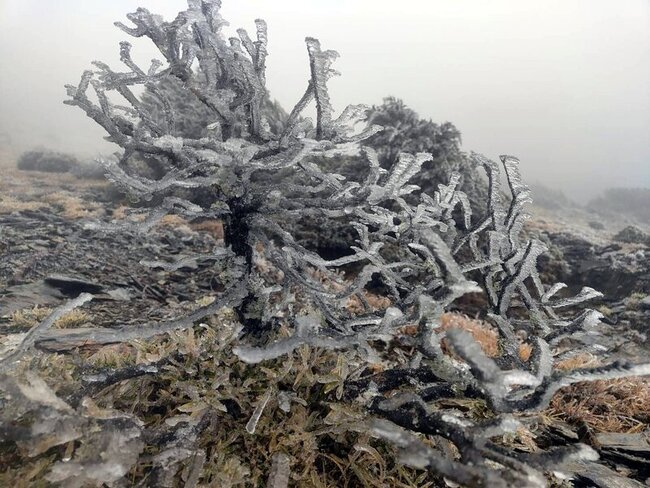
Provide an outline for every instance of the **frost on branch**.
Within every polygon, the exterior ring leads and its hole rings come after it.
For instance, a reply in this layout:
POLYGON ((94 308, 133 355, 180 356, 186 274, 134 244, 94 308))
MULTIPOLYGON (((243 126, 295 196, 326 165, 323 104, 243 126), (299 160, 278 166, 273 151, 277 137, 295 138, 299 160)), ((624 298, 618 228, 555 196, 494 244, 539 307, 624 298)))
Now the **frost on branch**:
MULTIPOLYGON (((536 262, 546 247, 522 233, 530 192, 520 177, 518 159, 503 155, 499 163, 473 153, 468 161, 485 171, 489 185, 485 210, 470 206, 470 197, 461 191, 462 175, 453 172, 447 182, 429 190, 413 184, 433 156, 426 152, 398 153, 389 168, 382 168, 378 154, 366 142, 382 129, 366 120, 366 107, 354 104, 338 112, 332 103, 328 87, 337 55, 312 38, 306 38, 307 87, 288 116, 269 121, 267 81, 268 32, 265 22, 256 21, 255 37, 240 28, 236 37, 227 38, 218 0, 194 0, 170 23, 142 8, 127 16, 133 25, 117 24, 127 35, 152 41, 161 58, 144 67, 134 62, 129 42, 120 43, 121 70, 96 61, 94 71, 86 71, 77 85, 67 86, 69 104, 80 108, 107 132, 107 139, 121 148, 117 161, 102 161, 108 178, 139 203, 126 227, 145 233, 167 214, 180 214, 189 220, 206 217, 223 220, 225 249, 181 258, 176 262, 149 261, 142 264, 173 271, 203 260, 213 262, 216 271, 230 271, 224 291, 211 303, 185 316, 159 323, 70 330, 50 330, 48 318, 21 347, 53 348, 58 342, 105 344, 134 341, 188 329, 226 307, 234 309, 241 332, 233 352, 244 363, 255 364, 287 357, 287 365, 306 346, 345 353, 355 367, 351 377, 333 374, 337 397, 361 407, 370 420, 346 426, 396 445, 404 462, 435 472, 451 481, 472 486, 545 486, 544 472, 574 458, 592 459, 593 452, 578 444, 541 454, 519 452, 506 448, 499 439, 521 427, 513 415, 544 409, 557 388, 582 380, 649 374, 649 366, 621 363, 566 373, 553 371, 554 345, 599 321, 597 311, 573 312, 585 301, 600 295, 589 287, 572 297, 558 296, 563 284, 549 286, 541 281, 536 262), (498 355, 489 358, 469 333, 442 328, 442 315, 468 294, 485 297, 485 316, 498 332, 498 355), (341 256, 326 255, 306 246, 296 237, 292 223, 310 219, 326 223, 315 235, 326 233, 328 225, 344 223, 354 233, 341 256), (207 120, 204 128, 183 124, 167 84, 186 89, 207 120), (433 403, 461 399, 485 402, 493 420, 478 423, 457 410, 434 407, 433 403), (363 164, 363 171, 352 179, 330 169, 327 161, 350 158, 363 164), (134 157, 157 162, 158 176, 138 174, 129 163, 134 157), (312 101, 317 106, 315 125, 301 115, 312 101), (425 440, 444 440, 445 449, 433 449, 425 440), (529 359, 519 355, 523 342, 533 350, 529 359)), ((195 413, 173 421, 175 430, 160 433, 161 450, 150 458, 156 484, 171 487, 178 466, 183 466, 188 485, 196 484, 208 454, 197 442, 205 417, 195 413)), ((245 429, 252 436, 258 432, 277 402, 283 411, 292 409, 287 395, 271 383, 258 397, 245 429)), ((118 437, 97 439, 100 449, 113 442, 128 445, 127 458, 114 473, 122 474, 138 447, 139 426, 130 423, 118 437)), ((275 455, 269 485, 282 487, 291 472, 285 458, 275 455)), ((83 475, 87 459, 52 470, 56 481, 83 475)), ((124 371, 131 377, 161 373, 157 367, 124 371)), ((117 223, 89 223, 90 227, 104 231, 121 231, 117 223)), ((86 424, 70 426, 71 438, 82 435, 86 424)), ((117 373, 102 378, 101 385, 125 377, 117 373)), ((53 400, 46 407, 71 412, 53 400)), ((106 473, 102 482, 115 481, 106 473)))

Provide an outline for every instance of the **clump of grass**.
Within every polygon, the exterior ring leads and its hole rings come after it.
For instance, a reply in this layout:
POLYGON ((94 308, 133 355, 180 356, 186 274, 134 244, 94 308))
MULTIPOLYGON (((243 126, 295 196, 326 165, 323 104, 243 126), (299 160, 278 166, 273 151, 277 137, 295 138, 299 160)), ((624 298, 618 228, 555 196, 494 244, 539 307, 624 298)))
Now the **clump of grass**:
POLYGON ((10 195, 3 195, 0 199, 0 214, 9 214, 15 212, 26 211, 24 210, 32 211, 39 210, 48 206, 42 202, 27 201, 23 201, 10 195))
POLYGON ((641 301, 646 297, 646 294, 638 292, 634 292, 628 297, 624 301, 626 307, 630 310, 639 310, 641 301))
MULTIPOLYGON (((9 325, 19 328, 30 329, 36 326, 48 316, 52 312, 52 308, 36 306, 31 309, 24 309, 13 312, 10 317, 9 325)), ((90 319, 89 314, 79 309, 74 309, 57 320, 53 325, 54 328, 62 328, 62 329, 79 327, 87 323, 90 319)))
POLYGON ((205 232, 211 235, 216 240, 223 240, 224 234, 223 226, 222 222, 217 220, 211 219, 208 219, 197 222, 190 223, 190 227, 194 230, 200 232, 205 232))
MULTIPOLYGON (((339 487, 393 486, 406 488, 439 486, 439 480, 429 472, 406 467, 398 463, 393 448, 359 431, 366 414, 362 405, 339 402, 344 382, 358 367, 351 352, 342 353, 303 346, 288 357, 266 362, 263 366, 247 365, 239 360, 230 352, 237 329, 231 314, 226 311, 198 326, 144 342, 134 342, 129 345, 111 345, 92 350, 81 350, 75 355, 50 355, 31 362, 29 367, 36 370, 63 397, 78 392, 80 375, 87 372, 89 366, 96 371, 106 371, 136 364, 165 363, 159 374, 125 380, 92 394, 90 399, 99 409, 114 409, 133 413, 143 422, 144 428, 154 431, 187 419, 211 418, 209 426, 200 433, 196 445, 205 450, 206 459, 199 482, 206 487, 265 486, 272 458, 277 452, 287 455, 290 461, 292 486, 339 487), (247 424, 260 399, 270 389, 287 394, 289 408, 274 395, 264 409, 253 435, 247 431, 247 424)), ((9 486, 26 479, 24 486, 46 486, 44 479, 52 464, 73 454, 78 445, 53 447, 31 460, 0 446, 0 459, 6 460, 0 483, 9 486)), ((141 462, 132 468, 129 478, 133 484, 148 480, 152 468, 148 460, 164 447, 152 442, 146 446, 141 462)))
POLYGON ((80 327, 87 324, 90 319, 90 315, 84 311, 79 309, 75 309, 66 314, 55 322, 53 325, 54 328, 68 329, 73 328, 80 327))
MULTIPOLYGON (((469 332, 475 340, 489 357, 498 357, 500 353, 498 338, 498 333, 494 327, 484 321, 477 319, 473 319, 463 314, 455 312, 442 313, 440 331, 446 331, 452 329, 460 329, 469 332)), ((529 359, 532 350, 531 345, 521 342, 519 346, 519 356, 524 362, 529 359)), ((447 352, 447 347, 443 340, 443 349, 447 352)))
POLYGON ((97 217, 105 213, 99 204, 81 198, 66 191, 60 191, 43 196, 44 201, 60 209, 59 211, 60 215, 69 220, 74 220, 97 217))
POLYGON ((596 309, 606 317, 610 318, 614 314, 613 310, 609 307, 605 305, 601 305, 596 308, 596 309))
POLYGON ((477 341, 485 353, 490 357, 495 357, 499 355, 498 334, 496 330, 488 324, 479 320, 470 318, 465 315, 458 313, 444 313, 441 317, 441 322, 440 331, 446 331, 453 328, 465 330, 471 334, 475 341, 477 341))
POLYGON ((88 364, 95 368, 100 368, 111 369, 124 367, 136 363, 136 352, 134 347, 124 344, 110 344, 100 348, 85 359, 88 364))
MULTIPOLYGON (((650 379, 637 377, 577 383, 562 389, 554 396, 546 412, 548 416, 561 419, 572 424, 585 424, 595 432, 632 433, 646 430, 650 424, 650 379)), ((596 358, 589 354, 581 354, 556 363, 556 368, 563 370, 571 370, 580 368, 593 367, 599 364, 596 358)))
POLYGON ((597 357, 592 354, 588 353, 581 353, 576 355, 575 355, 559 361, 555 362, 555 368, 559 370, 566 371, 574 370, 580 368, 594 367, 600 365, 600 362, 597 357))
POLYGON ((9 324, 15 327, 28 329, 34 327, 43 320, 52 312, 52 308, 36 306, 34 308, 18 310, 12 313, 9 320, 9 324))

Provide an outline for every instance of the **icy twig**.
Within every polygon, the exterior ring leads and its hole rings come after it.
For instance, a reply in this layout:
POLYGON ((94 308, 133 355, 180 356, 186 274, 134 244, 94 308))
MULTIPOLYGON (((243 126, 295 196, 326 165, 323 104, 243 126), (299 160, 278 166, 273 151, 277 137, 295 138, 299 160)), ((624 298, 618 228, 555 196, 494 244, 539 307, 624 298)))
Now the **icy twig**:
POLYGON ((25 353, 39 341, 54 324, 58 320, 70 312, 93 299, 93 295, 87 293, 83 293, 77 297, 58 307, 39 324, 30 330, 25 336, 23 340, 17 347, 17 348, 4 358, 0 360, 0 372, 4 372, 9 368, 16 364, 25 353))

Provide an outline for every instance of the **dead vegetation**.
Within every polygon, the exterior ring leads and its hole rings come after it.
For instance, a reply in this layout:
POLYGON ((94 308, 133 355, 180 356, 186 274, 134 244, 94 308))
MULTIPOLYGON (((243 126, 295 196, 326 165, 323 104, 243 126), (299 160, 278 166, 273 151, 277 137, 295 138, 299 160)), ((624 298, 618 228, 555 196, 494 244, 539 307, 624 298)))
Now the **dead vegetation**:
MULTIPOLYGON (((117 369, 146 364, 165 364, 163 374, 149 375, 118 382, 77 401, 92 405, 98 412, 125 410, 135 415, 153 432, 185 422, 204 422, 206 426, 196 443, 205 449, 202 479, 203 486, 264 486, 272 457, 279 452, 289 457, 293 486, 336 487, 426 487, 443 486, 430 473, 397 464, 393 448, 358 431, 364 417, 362 406, 344 405, 337 401, 343 384, 351 372, 347 355, 304 346, 287 358, 266 363, 262 368, 239 362, 231 352, 232 338, 224 335, 224 326, 229 320, 229 313, 225 311, 220 317, 213 317, 204 325, 145 342, 80 349, 77 356, 59 355, 37 358, 29 364, 31 371, 37 371, 53 390, 63 395, 80 387, 79 380, 94 370, 117 369), (269 389, 284 392, 283 401, 269 401, 251 435, 249 421, 260 400, 269 389)), ((59 444, 55 435, 49 448, 30 455, 30 445, 19 451, 0 446, 0 459, 4 468, 0 474, 0 486, 31 486, 33 482, 44 483, 53 465, 64 459, 73 459, 85 452, 83 442, 72 441, 59 444)), ((132 469, 128 477, 132 484, 155 482, 155 472, 145 460, 161 453, 161 446, 154 443, 145 446, 143 461, 132 469)), ((23 315, 16 314, 15 319, 22 320, 23 315)))
POLYGON ((10 214, 16 212, 50 210, 55 214, 67 219, 76 220, 86 218, 96 218, 104 215, 105 211, 104 207, 96 201, 96 196, 108 189, 107 183, 103 181, 81 179, 74 175, 66 173, 46 173, 30 171, 21 171, 15 168, 5 168, 3 172, 3 177, 0 181, 0 214, 10 214), (94 198, 88 198, 91 194, 94 198))
POLYGON ((650 424, 650 380, 643 378, 628 378, 579 383, 561 390, 555 395, 547 413, 575 425, 585 424, 596 433, 634 433, 647 431, 650 424))

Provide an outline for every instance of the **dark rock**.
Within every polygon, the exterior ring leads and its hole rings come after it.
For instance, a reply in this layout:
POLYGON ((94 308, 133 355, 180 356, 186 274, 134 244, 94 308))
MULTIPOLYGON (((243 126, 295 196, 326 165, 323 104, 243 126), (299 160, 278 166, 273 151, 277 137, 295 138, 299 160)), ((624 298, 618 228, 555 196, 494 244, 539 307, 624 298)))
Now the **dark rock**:
POLYGON ((50 275, 44 279, 45 284, 57 289, 62 295, 73 298, 78 296, 82 293, 86 293, 97 294, 103 292, 104 286, 82 279, 58 275, 50 275))
POLYGON ((548 233, 545 238, 550 245, 551 251, 549 257, 543 257, 540 261, 540 268, 543 273, 549 275, 547 279, 566 283, 571 288, 575 290, 585 286, 590 286, 604 293, 607 300, 616 301, 626 298, 635 292, 650 294, 650 254, 641 250, 635 253, 631 253, 617 245, 601 246, 592 243, 580 237, 566 233, 548 233))
POLYGON ((598 449, 602 457, 618 465, 624 465, 637 472, 643 477, 650 475, 650 437, 648 433, 644 433, 627 434, 623 433, 603 433, 597 434, 598 449))
POLYGON ((104 167, 95 162, 85 162, 80 164, 72 169, 71 173, 80 178, 85 179, 91 179, 104 180, 105 178, 106 171, 104 167))
POLYGON ((593 462, 578 462, 568 466, 571 469, 575 471, 576 475, 574 478, 574 486, 588 488, 642 488, 647 485, 626 477, 607 467, 593 462))

